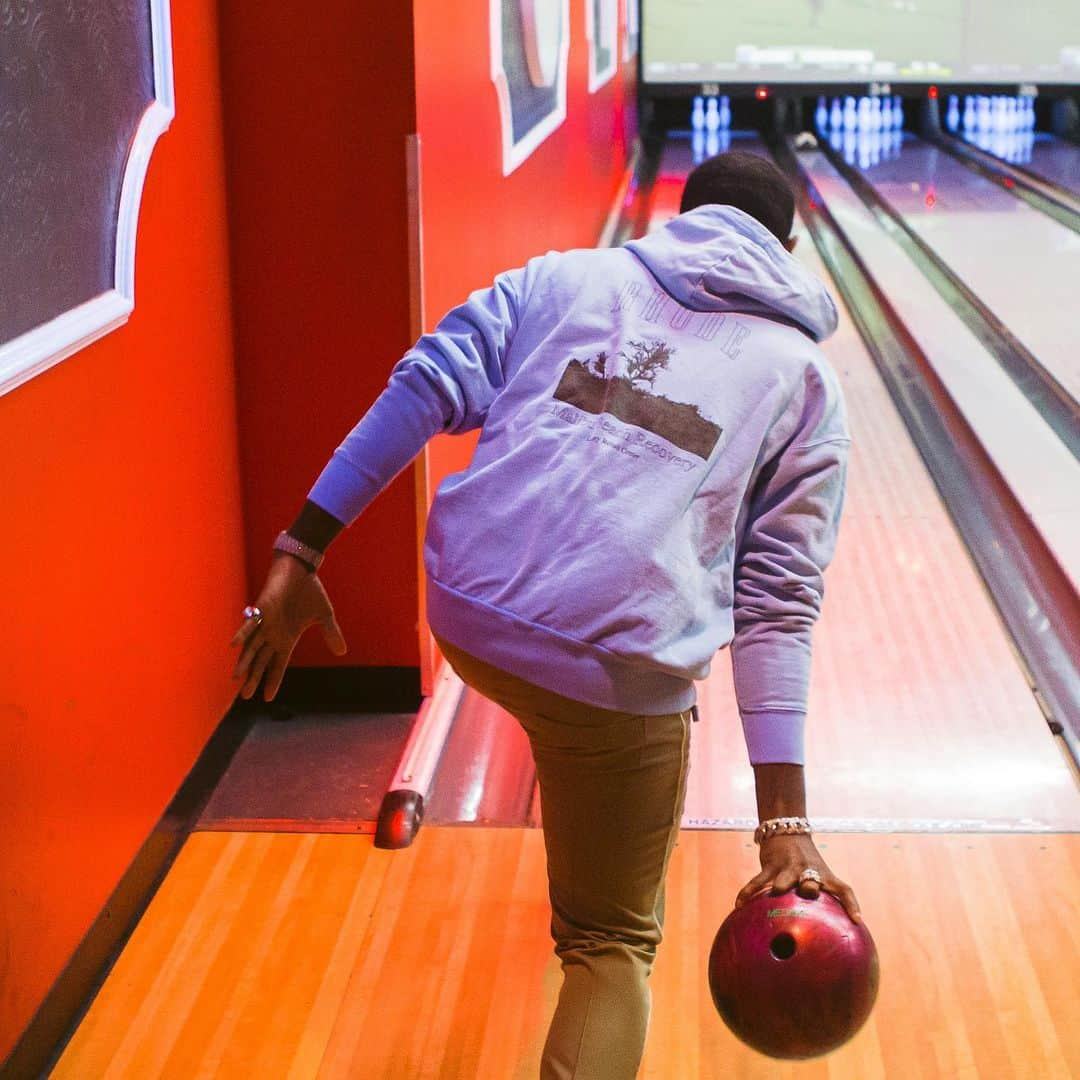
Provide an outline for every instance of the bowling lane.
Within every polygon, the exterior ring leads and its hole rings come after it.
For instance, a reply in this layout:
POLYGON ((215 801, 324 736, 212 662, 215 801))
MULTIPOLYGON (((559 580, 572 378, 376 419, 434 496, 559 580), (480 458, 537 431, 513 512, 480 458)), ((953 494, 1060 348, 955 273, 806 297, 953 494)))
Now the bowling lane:
POLYGON ((983 136, 972 136, 966 140, 1005 161, 1022 167, 1027 171, 1080 197, 1080 146, 1067 142, 1047 133, 1035 132, 987 133, 983 136))
MULTIPOLYGON (((807 783, 811 814, 821 831, 1042 831, 1080 828, 1080 801, 1067 760, 1049 732, 989 596, 847 310, 841 305, 839 331, 822 346, 843 384, 853 437, 846 506, 836 554, 826 579, 826 596, 815 637, 807 737, 807 783)), ((732 682, 729 651, 716 655, 709 678, 698 685, 701 722, 694 726, 684 828, 747 828, 756 823, 753 774, 746 757, 732 682)), ((681 184, 695 160, 690 138, 672 138, 664 151, 653 199, 652 228, 677 212, 681 184)), ((829 277, 802 223, 796 255, 823 280, 829 277)), ((759 139, 735 132, 730 146, 765 153, 759 139)))
POLYGON ((1008 486, 1076 588, 1080 588, 1080 463, 985 345, 896 241, 897 229, 885 229, 823 153, 807 150, 799 154, 800 165, 813 180, 815 188, 894 308, 1008 486))
POLYGON ((1033 173, 1075 194, 1080 196, 1080 146, 1041 133, 1036 135, 1029 162, 1022 163, 1033 173))
POLYGON ((1080 400, 1080 351, 1075 348, 1075 282, 1080 279, 1080 236, 970 169, 939 148, 905 132, 899 153, 870 164, 865 157, 856 162, 883 200, 893 208, 1043 364, 1074 397, 1080 400))

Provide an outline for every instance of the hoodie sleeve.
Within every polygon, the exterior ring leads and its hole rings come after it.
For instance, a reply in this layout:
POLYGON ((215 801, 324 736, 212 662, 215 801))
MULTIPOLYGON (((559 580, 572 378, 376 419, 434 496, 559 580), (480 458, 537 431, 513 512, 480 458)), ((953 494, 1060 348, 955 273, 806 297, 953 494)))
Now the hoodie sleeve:
POLYGON ((459 434, 482 426, 490 406, 505 384, 505 359, 528 293, 545 257, 537 257, 524 267, 500 274, 491 287, 474 291, 464 303, 448 312, 431 334, 424 334, 392 370, 387 387, 340 444, 309 492, 307 498, 349 526, 382 490, 408 466, 432 436, 441 432, 459 434))
POLYGON ((734 683, 750 764, 777 763, 804 764, 804 739, 812 649, 812 627, 819 615, 824 594, 824 573, 834 554, 845 496, 849 443, 844 406, 835 376, 814 366, 808 369, 801 416, 794 435, 760 473, 752 495, 747 527, 736 567, 734 615, 735 631, 731 646, 734 683))

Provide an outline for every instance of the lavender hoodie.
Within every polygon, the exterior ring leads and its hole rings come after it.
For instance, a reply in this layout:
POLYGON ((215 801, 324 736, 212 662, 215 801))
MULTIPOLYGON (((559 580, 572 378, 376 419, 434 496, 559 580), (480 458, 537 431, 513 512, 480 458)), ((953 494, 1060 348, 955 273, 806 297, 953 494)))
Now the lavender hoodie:
POLYGON ((844 499, 849 435, 838 378, 816 344, 836 329, 836 309, 827 291, 760 223, 734 207, 711 205, 688 212, 621 248, 551 252, 503 275, 453 310, 394 367, 386 389, 336 450, 308 497, 347 525, 408 465, 433 434, 483 430, 469 467, 442 480, 431 507, 424 547, 429 625, 449 642, 534 684, 605 709, 655 714, 689 710, 717 651, 730 643, 737 700, 750 762, 802 764, 813 624, 819 614, 844 499))

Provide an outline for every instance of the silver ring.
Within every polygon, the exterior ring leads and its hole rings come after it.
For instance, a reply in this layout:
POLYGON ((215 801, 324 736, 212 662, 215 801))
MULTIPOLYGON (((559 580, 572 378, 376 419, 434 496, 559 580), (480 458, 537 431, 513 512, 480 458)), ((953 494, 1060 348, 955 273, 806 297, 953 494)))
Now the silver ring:
POLYGON ((253 618, 260 622, 262 621, 263 615, 260 609, 256 606, 248 605, 243 609, 243 617, 246 619, 253 618))
POLYGON ((800 875, 798 880, 801 883, 805 881, 816 881, 820 886, 823 882, 821 874, 816 870, 812 868, 806 868, 800 875))

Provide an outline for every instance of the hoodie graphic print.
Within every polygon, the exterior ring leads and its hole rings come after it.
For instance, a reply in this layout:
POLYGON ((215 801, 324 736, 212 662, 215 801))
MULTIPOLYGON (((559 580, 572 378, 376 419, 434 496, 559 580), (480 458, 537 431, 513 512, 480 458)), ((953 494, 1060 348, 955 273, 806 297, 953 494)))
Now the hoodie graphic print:
POLYGON ((819 613, 843 504, 849 436, 839 381, 816 344, 835 329, 836 310, 825 288, 754 219, 732 207, 708 206, 689 212, 622 248, 552 252, 504 274, 452 311, 398 363, 383 394, 338 448, 308 497, 348 524, 437 432, 482 431, 470 465, 441 482, 430 511, 424 547, 429 625, 466 652, 552 691, 610 710, 651 714, 689 710, 718 650, 730 644, 736 693, 750 760, 802 762, 813 624, 819 613))

